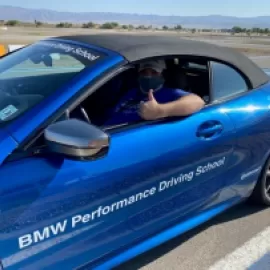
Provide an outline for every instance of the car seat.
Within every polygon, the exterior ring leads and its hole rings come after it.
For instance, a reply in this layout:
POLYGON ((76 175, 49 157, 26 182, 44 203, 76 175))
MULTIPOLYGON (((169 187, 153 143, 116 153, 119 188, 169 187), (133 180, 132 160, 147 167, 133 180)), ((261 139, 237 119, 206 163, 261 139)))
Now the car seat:
POLYGON ((193 76, 189 76, 186 70, 184 69, 182 64, 176 64, 172 61, 168 61, 167 65, 167 69, 164 71, 164 75, 165 81, 166 81, 165 86, 169 88, 174 88, 181 89, 188 92, 196 94, 202 98, 207 104, 209 101, 209 76, 207 72, 205 75, 202 74, 198 76, 194 77, 193 76))
POLYGON ((163 73, 165 80, 165 86, 169 88, 176 88, 184 90, 189 92, 191 90, 188 83, 188 79, 183 69, 178 65, 173 64, 169 62, 168 61, 166 71, 165 69, 163 73))

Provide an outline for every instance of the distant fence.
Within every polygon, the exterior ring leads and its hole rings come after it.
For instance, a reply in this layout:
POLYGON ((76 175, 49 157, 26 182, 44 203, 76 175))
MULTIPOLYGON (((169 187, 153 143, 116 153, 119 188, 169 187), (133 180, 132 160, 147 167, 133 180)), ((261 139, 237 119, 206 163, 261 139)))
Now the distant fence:
POLYGON ((0 44, 0 57, 8 53, 23 47, 26 45, 6 45, 0 44))

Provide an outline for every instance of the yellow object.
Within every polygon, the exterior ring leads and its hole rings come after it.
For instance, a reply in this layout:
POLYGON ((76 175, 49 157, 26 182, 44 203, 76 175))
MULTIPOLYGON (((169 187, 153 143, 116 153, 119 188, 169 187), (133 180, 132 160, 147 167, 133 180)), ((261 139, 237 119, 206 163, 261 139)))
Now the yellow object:
POLYGON ((0 57, 6 54, 8 51, 4 45, 0 44, 0 57))

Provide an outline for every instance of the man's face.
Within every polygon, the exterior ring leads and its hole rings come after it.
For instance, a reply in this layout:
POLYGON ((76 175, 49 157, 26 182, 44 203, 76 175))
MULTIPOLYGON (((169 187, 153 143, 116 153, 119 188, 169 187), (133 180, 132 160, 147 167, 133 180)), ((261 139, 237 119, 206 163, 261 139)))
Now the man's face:
POLYGON ((149 68, 148 68, 141 70, 139 73, 139 80, 140 88, 142 92, 147 93, 152 89, 153 91, 157 90, 163 86, 164 80, 162 74, 153 69, 149 68))

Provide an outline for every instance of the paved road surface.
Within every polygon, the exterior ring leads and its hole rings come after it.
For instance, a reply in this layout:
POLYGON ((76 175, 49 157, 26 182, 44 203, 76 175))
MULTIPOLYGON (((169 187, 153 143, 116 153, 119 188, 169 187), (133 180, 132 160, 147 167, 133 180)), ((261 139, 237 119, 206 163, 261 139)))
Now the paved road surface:
POLYGON ((256 57, 251 57, 252 60, 261 67, 264 68, 270 68, 270 56, 258 56, 256 57))
POLYGON ((200 227, 172 240, 153 250, 117 268, 117 270, 132 270, 136 269, 151 270, 233 270, 242 270, 246 269, 253 270, 270 270, 270 209, 266 209, 245 204, 242 204, 217 217, 213 220, 200 227), (263 231, 263 234, 258 234, 263 231))

